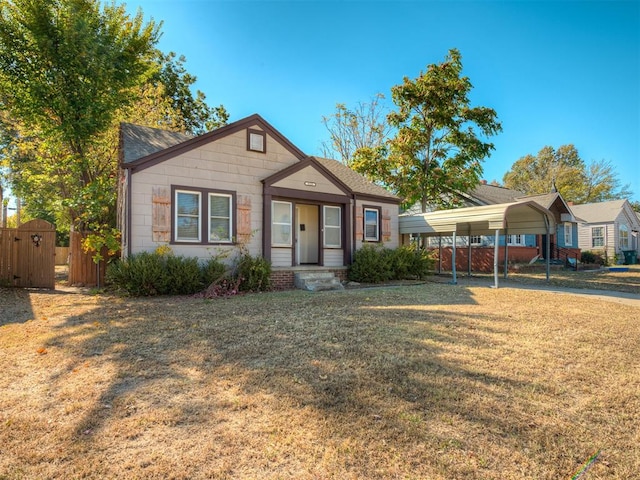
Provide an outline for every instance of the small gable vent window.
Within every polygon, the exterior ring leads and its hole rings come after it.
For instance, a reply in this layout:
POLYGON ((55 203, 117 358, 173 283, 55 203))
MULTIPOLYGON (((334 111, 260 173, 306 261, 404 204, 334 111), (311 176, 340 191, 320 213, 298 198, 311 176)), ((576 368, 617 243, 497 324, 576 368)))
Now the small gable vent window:
POLYGON ((256 130, 248 130, 247 137, 247 149, 251 151, 266 153, 266 136, 265 132, 260 131, 256 130))

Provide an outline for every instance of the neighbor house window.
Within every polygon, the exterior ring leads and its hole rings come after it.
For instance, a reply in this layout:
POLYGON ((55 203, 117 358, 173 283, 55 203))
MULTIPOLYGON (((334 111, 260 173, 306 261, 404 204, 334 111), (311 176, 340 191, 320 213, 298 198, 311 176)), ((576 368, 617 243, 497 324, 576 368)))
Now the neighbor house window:
POLYGON ((328 248, 341 248, 341 208, 334 206, 324 206, 323 214, 324 218, 323 237, 324 246, 328 248))
POLYGON ((173 242, 180 243, 229 243, 233 241, 234 231, 233 210, 235 202, 235 192, 183 187, 172 187, 175 207, 173 217, 173 242))
POLYGON ((272 203, 272 246, 292 246, 292 205, 290 202, 274 201, 272 203))
POLYGON ((375 242, 379 241, 380 235, 380 210, 377 208, 368 208, 364 207, 364 241, 371 241, 375 242))
POLYGON ((248 130, 247 137, 247 149, 251 151, 266 153, 266 136, 265 132, 256 130, 248 130))
POLYGON ((482 236, 480 235, 470 236, 470 244, 472 245, 481 246, 482 244, 482 236))
POLYGON ((175 213, 175 241, 180 242, 193 242, 197 243, 201 241, 201 193, 188 191, 176 190, 175 195, 175 202, 176 206, 175 213))
POLYGON ((209 193, 209 242, 232 242, 232 196, 228 194, 209 193))
POLYGON ((592 247, 603 247, 605 244, 605 236, 604 227, 592 227, 592 247))
POLYGON ((629 231, 627 225, 623 224, 622 223, 619 227, 619 247, 621 250, 625 250, 629 248, 629 231))
POLYGON ((520 234, 515 234, 517 235, 509 235, 508 238, 508 245, 519 246, 521 246, 525 244, 525 240, 524 235, 520 234))
POLYGON ((570 223, 564 223, 564 244, 569 247, 573 245, 572 233, 573 231, 572 224, 570 223))

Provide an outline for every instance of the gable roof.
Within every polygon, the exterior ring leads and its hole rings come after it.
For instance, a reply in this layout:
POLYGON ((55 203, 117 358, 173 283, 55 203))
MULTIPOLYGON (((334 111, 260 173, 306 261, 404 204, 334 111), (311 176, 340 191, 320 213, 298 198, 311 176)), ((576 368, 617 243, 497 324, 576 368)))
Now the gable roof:
POLYGON ((196 137, 191 137, 181 134, 143 126, 128 124, 121 124, 120 140, 121 166, 135 172, 157 164, 208 143, 253 126, 258 126, 291 152, 297 159, 302 159, 307 156, 258 114, 255 114, 245 118, 196 137), (148 141, 152 146, 145 147, 141 144, 148 141))
POLYGON ((262 180, 266 186, 270 186, 287 177, 301 170, 310 166, 319 171, 346 195, 350 195, 354 194, 361 199, 364 197, 375 200, 396 203, 400 203, 400 198, 383 188, 370 182, 363 176, 336 160, 314 157, 306 157, 306 158, 262 180))
POLYGON ((577 205, 572 206, 571 208, 575 215, 581 218, 587 223, 606 223, 613 222, 622 211, 625 205, 628 201, 624 199, 622 200, 614 200, 610 201, 577 205))
POLYGON ((500 186, 480 183, 473 190, 466 194, 462 194, 462 196, 469 200, 472 204, 479 205, 490 205, 506 203, 515 201, 517 198, 525 196, 522 192, 500 186))
POLYGON ((123 122, 120 126, 121 160, 122 163, 128 163, 186 141, 193 138, 187 134, 123 122))
POLYGON ((390 200, 399 201, 399 197, 393 194, 382 187, 368 180, 362 175, 340 162, 336 160, 318 157, 309 157, 316 161, 349 189, 352 193, 385 198, 390 200))

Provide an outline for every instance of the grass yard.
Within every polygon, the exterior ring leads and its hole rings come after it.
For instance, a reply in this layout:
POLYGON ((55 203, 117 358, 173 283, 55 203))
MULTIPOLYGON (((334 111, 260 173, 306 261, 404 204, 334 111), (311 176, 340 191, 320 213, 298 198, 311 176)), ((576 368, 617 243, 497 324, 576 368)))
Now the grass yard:
POLYGON ((0 289, 0 479, 146 478, 205 479, 570 479, 597 450, 602 453, 580 480, 638 478, 640 467, 640 307, 529 290, 431 284, 313 294, 299 291, 258 294, 213 301, 194 298, 131 299, 105 296, 0 289))

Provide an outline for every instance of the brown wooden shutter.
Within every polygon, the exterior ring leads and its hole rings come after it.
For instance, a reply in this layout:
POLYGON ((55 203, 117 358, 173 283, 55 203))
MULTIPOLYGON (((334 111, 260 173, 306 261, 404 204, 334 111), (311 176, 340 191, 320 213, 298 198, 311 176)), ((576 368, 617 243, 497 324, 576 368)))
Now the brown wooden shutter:
POLYGON ((171 226, 170 209, 171 205, 170 188, 165 186, 160 186, 152 188, 152 241, 157 242, 170 242, 171 226))
POLYGON ((239 195, 237 199, 237 242, 242 243, 248 243, 250 240, 252 232, 251 225, 251 198, 248 196, 239 195))
POLYGON ((383 209, 382 214, 382 238, 383 242, 387 242, 391 240, 391 217, 388 209, 383 209))
POLYGON ((363 240, 364 219, 363 214, 363 206, 357 206, 355 216, 355 232, 357 240, 363 240))

